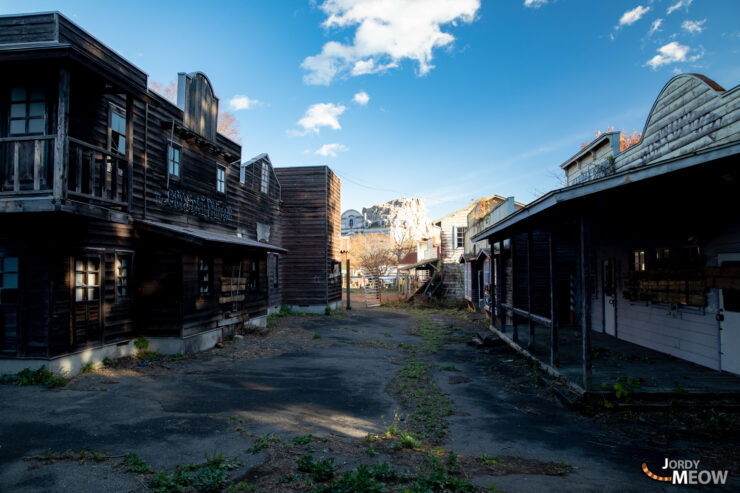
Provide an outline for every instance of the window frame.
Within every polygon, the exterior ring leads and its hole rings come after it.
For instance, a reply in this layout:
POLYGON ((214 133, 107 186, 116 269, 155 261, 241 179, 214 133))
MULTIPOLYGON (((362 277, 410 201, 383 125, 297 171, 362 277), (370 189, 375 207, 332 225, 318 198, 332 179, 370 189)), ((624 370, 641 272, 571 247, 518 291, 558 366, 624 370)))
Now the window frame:
POLYGON ((128 120, 126 110, 114 103, 110 101, 108 112, 108 126, 107 131, 108 147, 108 151, 123 158, 126 158, 128 143, 129 145, 128 126, 128 120), (116 150, 113 149, 113 132, 121 136, 120 132, 113 130, 113 115, 115 114, 122 118, 125 126, 123 136, 124 141, 123 152, 120 152, 120 149, 116 150))
POLYGON ((167 153, 166 157, 167 167, 167 173, 169 178, 176 180, 181 180, 182 174, 182 152, 183 150, 182 145, 176 143, 168 139, 167 144, 167 153), (178 159, 176 163, 177 167, 177 173, 172 173, 172 165, 174 161, 172 158, 171 152, 173 154, 176 149, 178 153, 178 159))
POLYGON ((73 281, 72 285, 73 289, 73 301, 76 303, 101 302, 102 276, 103 273, 101 257, 99 253, 82 253, 73 256, 73 262, 72 269, 73 281), (90 273, 97 273, 97 284, 89 284, 90 273), (78 284, 78 276, 81 272, 85 277, 85 284, 78 284), (94 259, 97 263, 97 271, 90 269, 90 261, 94 259), (78 300, 77 293, 77 289, 82 289, 84 293, 84 297, 78 300), (97 296, 92 299, 89 297, 90 290, 97 290, 97 296), (84 269, 78 269, 78 262, 85 262, 84 269))
POLYGON ((218 164, 216 169, 217 173, 216 180, 216 189, 217 193, 225 195, 226 193, 226 167, 220 164, 218 164))
POLYGON ((49 111, 47 93, 47 89, 42 86, 27 85, 23 86, 10 87, 10 91, 8 101, 8 129, 7 133, 9 137, 40 135, 47 135, 47 130, 49 118, 49 111), (43 103, 43 114, 40 116, 31 116, 30 112, 32 103, 43 103), (42 120, 42 132, 30 132, 30 122, 33 120, 42 120), (24 133, 14 133, 12 129, 12 123, 15 121, 24 121, 24 133), (24 116, 18 117, 13 117, 13 105, 24 104, 24 116), (13 91, 16 89, 23 89, 25 92, 24 100, 13 101, 13 91), (43 91, 43 99, 32 98, 31 94, 33 90, 39 90, 43 91))
POLYGON ((198 299, 210 299, 213 294, 213 261, 212 257, 202 256, 197 257, 197 263, 198 295, 198 299), (207 277, 204 280, 203 273, 205 272, 207 277))
POLYGON ((131 290, 133 278, 134 252, 129 250, 116 250, 114 257, 114 273, 115 297, 115 303, 120 303, 126 301, 131 301, 133 297, 131 290), (121 277, 119 274, 119 258, 126 258, 128 262, 126 278, 127 283, 126 284, 127 294, 123 295, 119 293, 119 278, 121 277))
POLYGON ((266 194, 264 195, 269 195, 270 182, 270 178, 269 167, 268 162, 262 161, 260 188, 261 193, 266 194))
POLYGON ((464 248, 465 234, 467 231, 467 226, 458 226, 460 227, 456 227, 455 249, 456 248, 464 248))

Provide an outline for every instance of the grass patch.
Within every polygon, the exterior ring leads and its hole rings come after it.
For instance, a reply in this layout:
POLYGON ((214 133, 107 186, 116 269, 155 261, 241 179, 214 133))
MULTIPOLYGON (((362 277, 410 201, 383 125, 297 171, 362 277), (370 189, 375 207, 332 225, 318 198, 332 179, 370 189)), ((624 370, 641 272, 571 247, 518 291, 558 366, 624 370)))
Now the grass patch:
POLYGON ((389 389, 409 412, 408 418, 406 422, 410 430, 419 438, 435 443, 442 441, 446 434, 448 425, 444 417, 454 414, 454 408, 451 400, 435 383, 430 372, 436 366, 409 358, 389 384, 389 389))
POLYGON ((313 333, 312 339, 321 339, 321 335, 315 332, 314 331, 314 335, 313 333))
POLYGON ((435 353, 447 342, 451 335, 460 330, 454 327, 445 327, 431 321, 425 314, 419 317, 415 328, 411 329, 411 334, 421 337, 422 341, 421 348, 428 352, 435 353))
POLYGON ((3 374, 0 378, 0 383, 17 385, 21 386, 36 385, 42 385, 48 388, 56 388, 65 386, 69 382, 69 378, 52 372, 45 367, 41 367, 33 371, 27 367, 15 374, 3 374))
MULTIPOLYGON (((243 466, 239 462, 226 459, 222 453, 215 453, 211 456, 205 455, 205 462, 198 464, 189 464, 178 466, 171 472, 161 471, 155 473, 147 484, 157 493, 172 493, 181 492, 188 488, 194 489, 201 492, 212 493, 220 492, 226 488, 229 482, 228 471, 243 466)), ((231 491, 241 491, 237 489, 231 491)))
POLYGON ((297 467, 298 471, 308 473, 313 481, 317 482, 321 482, 329 480, 336 474, 336 467, 334 463, 334 458, 315 461, 312 456, 303 456, 297 462, 297 467))
POLYGON ((126 470, 130 472, 141 473, 148 473, 152 471, 151 467, 137 454, 133 453, 130 453, 125 455, 122 461, 122 464, 126 470))
POLYGON ((285 444, 286 442, 281 438, 269 433, 258 437, 254 445, 247 450, 250 454, 254 455, 267 448, 272 444, 285 444))
POLYGON ((383 341, 370 340, 366 341, 360 341, 355 344, 362 345, 377 348, 389 349, 393 349, 393 346, 387 342, 383 341))

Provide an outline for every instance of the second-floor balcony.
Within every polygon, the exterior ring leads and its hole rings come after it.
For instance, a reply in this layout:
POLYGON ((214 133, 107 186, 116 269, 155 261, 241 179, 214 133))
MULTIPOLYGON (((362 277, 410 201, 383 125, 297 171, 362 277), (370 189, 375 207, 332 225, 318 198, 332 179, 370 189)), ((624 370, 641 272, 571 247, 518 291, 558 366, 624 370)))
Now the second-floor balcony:
MULTIPOLYGON (((12 200, 19 204, 24 200, 53 199, 56 204, 67 200, 122 210, 127 210, 129 205, 129 163, 126 157, 71 137, 59 138, 55 135, 0 137, 0 202, 12 200)), ((20 210, 26 210, 19 205, 20 210)))

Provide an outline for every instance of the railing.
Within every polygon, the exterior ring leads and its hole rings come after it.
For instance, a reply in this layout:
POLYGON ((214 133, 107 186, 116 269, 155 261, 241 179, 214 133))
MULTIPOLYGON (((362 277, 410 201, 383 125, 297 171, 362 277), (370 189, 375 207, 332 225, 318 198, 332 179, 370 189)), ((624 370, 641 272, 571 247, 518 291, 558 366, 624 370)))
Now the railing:
POLYGON ((71 137, 69 137, 69 169, 67 193, 69 197, 94 202, 99 201, 124 207, 128 206, 128 184, 129 164, 125 157, 71 137))
POLYGON ((0 195, 10 195, 45 193, 50 193, 53 184, 54 142, 55 136, 29 136, 0 138, 0 195))

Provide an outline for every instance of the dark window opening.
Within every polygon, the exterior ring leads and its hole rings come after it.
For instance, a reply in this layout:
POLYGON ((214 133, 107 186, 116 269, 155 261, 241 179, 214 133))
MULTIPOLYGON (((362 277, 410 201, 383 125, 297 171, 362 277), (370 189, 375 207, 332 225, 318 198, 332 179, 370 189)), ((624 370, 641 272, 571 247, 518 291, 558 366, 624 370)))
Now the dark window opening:
POLYGON ((128 299, 131 297, 130 289, 131 281, 131 276, 132 258, 131 254, 120 254, 116 254, 115 274, 116 284, 116 297, 117 301, 128 299))
POLYGON ((198 275, 199 293, 200 297, 209 297, 211 294, 211 277, 210 272, 211 270, 210 263, 208 260, 201 258, 198 265, 198 275))

